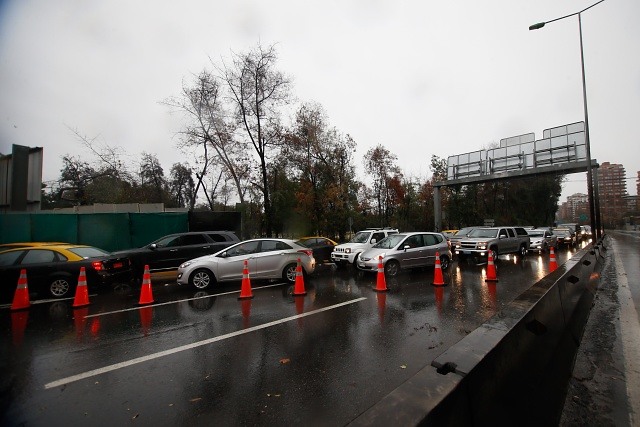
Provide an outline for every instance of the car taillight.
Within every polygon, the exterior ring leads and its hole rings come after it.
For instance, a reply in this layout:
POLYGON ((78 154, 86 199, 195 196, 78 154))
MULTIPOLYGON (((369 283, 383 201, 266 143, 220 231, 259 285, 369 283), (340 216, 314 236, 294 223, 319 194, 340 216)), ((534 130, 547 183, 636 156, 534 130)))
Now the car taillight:
POLYGON ((103 270, 103 266, 102 262, 98 261, 93 261, 92 263, 92 267, 93 267, 95 271, 101 271, 103 270))
POLYGON ((311 250, 305 249, 306 250, 301 250, 297 251, 305 254, 310 257, 314 256, 313 255, 313 251, 311 250))

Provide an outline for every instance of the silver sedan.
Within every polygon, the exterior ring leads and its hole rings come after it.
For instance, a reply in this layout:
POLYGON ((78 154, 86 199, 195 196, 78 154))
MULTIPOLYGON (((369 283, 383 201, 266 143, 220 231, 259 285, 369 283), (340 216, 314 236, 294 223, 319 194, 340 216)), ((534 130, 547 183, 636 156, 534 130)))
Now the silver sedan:
POLYGON ((300 259, 304 274, 310 274, 314 272, 316 263, 311 249, 298 245, 294 240, 265 238, 243 241, 213 254, 189 260, 181 264, 178 269, 178 283, 192 286, 198 289, 208 289, 217 282, 230 281, 240 281, 243 277, 244 263, 246 260, 250 279, 281 279, 295 284, 297 260, 300 259))

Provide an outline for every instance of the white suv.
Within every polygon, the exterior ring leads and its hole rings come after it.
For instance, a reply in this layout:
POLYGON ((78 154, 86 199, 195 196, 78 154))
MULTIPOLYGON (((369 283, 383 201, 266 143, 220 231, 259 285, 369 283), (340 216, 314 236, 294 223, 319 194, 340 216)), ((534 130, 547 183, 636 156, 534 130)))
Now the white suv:
POLYGON ((331 260, 338 265, 343 264, 350 264, 355 265, 360 254, 373 246, 373 245, 389 235, 398 233, 398 229, 386 228, 372 228, 357 232, 351 240, 347 243, 337 245, 331 254, 331 260))

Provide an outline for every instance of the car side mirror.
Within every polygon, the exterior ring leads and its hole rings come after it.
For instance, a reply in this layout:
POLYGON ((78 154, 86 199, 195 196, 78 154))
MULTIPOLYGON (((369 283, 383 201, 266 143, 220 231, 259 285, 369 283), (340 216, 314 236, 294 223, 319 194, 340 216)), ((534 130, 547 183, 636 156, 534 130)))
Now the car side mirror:
POLYGON ((373 238, 372 240, 371 238, 371 243, 373 244, 377 242, 377 239, 373 238))
POLYGON ((404 247, 403 247, 405 251, 408 249, 410 249, 410 245, 404 245, 404 247))
POLYGON ((157 248, 157 244, 155 243, 153 243, 149 245, 149 248, 152 250, 156 250, 157 248))

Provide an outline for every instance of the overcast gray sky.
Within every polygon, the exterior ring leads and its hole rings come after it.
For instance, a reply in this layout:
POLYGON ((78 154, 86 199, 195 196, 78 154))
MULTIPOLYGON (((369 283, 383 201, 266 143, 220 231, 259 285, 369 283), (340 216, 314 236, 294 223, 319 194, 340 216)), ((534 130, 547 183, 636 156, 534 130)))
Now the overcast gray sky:
MULTIPOLYGON (((361 171, 362 155, 378 143, 395 153, 406 176, 430 177, 429 165, 432 154, 443 158, 485 148, 503 138, 534 132, 539 140, 544 129, 583 120, 578 16, 560 20, 534 32, 527 29, 531 24, 565 16, 590 6, 596 0, 506 0, 480 1, 373 0, 273 1, 265 0, 203 1, 67 0, 0 0, 0 153, 10 154, 12 144, 44 147, 44 180, 58 179, 64 154, 89 156, 69 127, 106 145, 123 147, 133 160, 143 152, 156 154, 168 175, 171 165, 182 157, 175 147, 180 122, 160 101, 180 94, 183 80, 233 52, 244 52, 256 46, 277 43, 279 69, 292 77, 298 100, 319 102, 327 112, 330 124, 351 135, 358 144, 356 162, 361 171)), ((627 177, 634 177, 640 169, 639 129, 640 109, 640 0, 607 0, 582 14, 592 158, 625 165, 627 177)), ((585 173, 570 175, 562 196, 587 191, 585 173)), ((626 181, 629 194, 636 194, 635 178, 626 181)))

